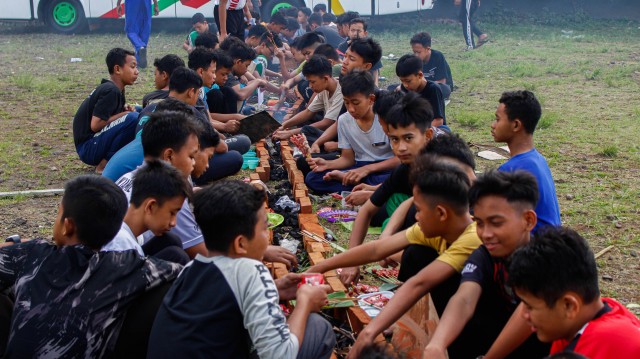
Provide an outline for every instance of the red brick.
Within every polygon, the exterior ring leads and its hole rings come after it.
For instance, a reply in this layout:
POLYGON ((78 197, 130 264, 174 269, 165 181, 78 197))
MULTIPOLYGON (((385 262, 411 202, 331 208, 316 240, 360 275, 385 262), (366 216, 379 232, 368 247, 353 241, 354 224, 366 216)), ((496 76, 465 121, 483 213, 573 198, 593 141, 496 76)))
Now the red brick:
POLYGON ((347 289, 340 280, 339 278, 335 277, 327 277, 329 278, 325 278, 327 283, 330 285, 334 292, 347 292, 347 289))
POLYGON ((251 173, 249 176, 251 181, 256 180, 260 180, 260 178, 258 174, 256 173, 251 173))
POLYGON ((302 190, 305 192, 305 195, 308 195, 308 189, 306 185, 302 182, 303 183, 299 182, 298 183, 294 183, 294 189, 295 191, 302 190))
POLYGON ((262 182, 267 182, 269 179, 266 170, 262 167, 257 167, 256 170, 256 172, 259 176, 260 180, 264 181, 262 182))
POLYGON ((296 199, 296 200, 303 197, 307 197, 306 193, 303 191, 296 190, 295 192, 294 190, 294 195, 296 199))
POLYGON ((320 253, 314 252, 312 252, 307 255, 309 255, 309 259, 312 265, 316 265, 320 263, 325 260, 324 256, 320 253))
MULTIPOLYGON (((316 214, 299 214, 299 225, 302 226, 302 223, 310 223, 319 224, 318 218, 316 214)), ((305 228, 300 228, 303 229, 305 228)))
POLYGON ((353 333, 357 336, 361 332, 364 327, 370 323, 371 319, 361 307, 347 307, 347 314, 349 318, 349 322, 351 323, 353 333))
POLYGON ((306 248, 307 252, 313 252, 324 253, 325 251, 325 249, 323 243, 317 242, 313 241, 315 242, 309 242, 308 246, 306 248))
POLYGON ((323 228, 319 223, 309 222, 303 222, 302 225, 302 229, 315 234, 320 238, 324 238, 324 236, 325 232, 323 228))

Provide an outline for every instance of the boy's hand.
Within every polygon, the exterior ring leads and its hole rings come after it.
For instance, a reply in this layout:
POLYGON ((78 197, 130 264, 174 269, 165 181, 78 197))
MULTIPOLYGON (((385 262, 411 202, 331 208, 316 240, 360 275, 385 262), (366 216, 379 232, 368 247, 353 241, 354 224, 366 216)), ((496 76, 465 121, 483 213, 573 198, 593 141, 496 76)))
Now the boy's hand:
POLYGON ((359 191, 354 191, 345 198, 345 202, 350 205, 353 206, 359 206, 364 204, 371 196, 373 192, 368 190, 361 190, 359 191))
POLYGON ((359 167, 361 168, 358 168, 347 171, 342 181, 343 185, 355 184, 359 183, 362 179, 366 178, 370 173, 370 171, 364 167, 359 167))
POLYGON ((308 305, 311 312, 317 312, 321 311, 322 307, 328 304, 327 293, 330 293, 332 291, 330 285, 323 285, 313 286, 307 284, 300 286, 297 291, 297 299, 296 299, 298 303, 304 303, 308 305))
POLYGON ((273 245, 269 245, 263 257, 264 261, 271 262, 276 262, 285 264, 288 270, 298 265, 296 256, 289 251, 282 247, 273 245))
POLYGON ((423 354, 423 358, 436 359, 446 359, 447 357, 445 351, 439 348, 427 345, 425 349, 423 354))
POLYGON ((328 141, 324 143, 324 148, 326 152, 333 152, 338 150, 339 149, 338 144, 338 142, 334 141, 328 141))
POLYGON ((350 283, 357 284, 358 281, 360 276, 360 271, 359 267, 355 267, 343 268, 340 274, 340 279, 345 286, 352 284, 350 283))
POLYGON ((363 183, 356 185, 352 190, 352 192, 363 191, 374 191, 378 188, 375 186, 370 185, 363 183))
POLYGON ((155 2, 154 5, 154 16, 158 16, 159 14, 159 7, 157 2, 155 2))
POLYGON ((135 111, 135 107, 134 106, 130 104, 126 104, 124 107, 124 110, 129 112, 133 112, 135 111))
POLYGON ((117 11, 117 16, 120 17, 123 15, 123 7, 121 3, 119 2, 117 5, 116 9, 117 11))
POLYGON ((284 130, 277 130, 272 136, 273 139, 282 140, 286 140, 290 138, 293 134, 292 131, 284 130))
POLYGON ((223 124, 223 130, 224 132, 233 133, 237 132, 239 129, 240 124, 239 121, 235 120, 230 120, 223 124))
POLYGON ((320 153, 321 151, 320 146, 316 143, 315 142, 311 145, 310 149, 310 153, 320 153))
POLYGON ((295 299, 298 288, 297 287, 301 280, 302 275, 298 273, 289 273, 281 278, 274 280, 279 293, 280 300, 286 301, 295 299))
POLYGON ((328 170, 327 162, 325 159, 321 158, 307 158, 307 162, 311 168, 313 172, 323 172, 327 170, 328 170))
POLYGON ((275 56, 279 59, 284 59, 285 55, 283 51, 280 49, 276 47, 274 49, 274 56, 275 56))

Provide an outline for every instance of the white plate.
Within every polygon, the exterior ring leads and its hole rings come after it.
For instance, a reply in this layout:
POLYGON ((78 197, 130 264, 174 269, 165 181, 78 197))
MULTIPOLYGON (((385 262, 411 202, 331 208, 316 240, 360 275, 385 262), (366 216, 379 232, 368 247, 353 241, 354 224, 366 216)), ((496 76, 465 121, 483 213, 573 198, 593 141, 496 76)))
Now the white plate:
POLYGON ((394 293, 390 291, 381 291, 377 292, 359 295, 357 298, 361 300, 358 301, 359 306, 372 318, 374 318, 382 311, 377 308, 362 300, 362 299, 381 294, 385 297, 390 299, 393 297, 394 293))

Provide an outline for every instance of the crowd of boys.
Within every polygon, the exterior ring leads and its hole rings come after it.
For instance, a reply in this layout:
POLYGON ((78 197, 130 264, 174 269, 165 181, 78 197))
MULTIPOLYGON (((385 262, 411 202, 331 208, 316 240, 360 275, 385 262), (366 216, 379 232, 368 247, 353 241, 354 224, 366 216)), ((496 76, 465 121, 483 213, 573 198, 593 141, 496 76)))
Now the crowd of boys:
POLYGON ((341 268, 340 278, 347 286, 359 280, 359 266, 376 261, 399 267, 401 286, 379 315, 359 333, 348 357, 376 357, 373 340, 392 325, 429 293, 441 320, 424 351, 424 358, 539 358, 560 353, 595 358, 640 358, 640 321, 616 300, 600 297, 595 257, 583 237, 562 225, 552 174, 544 157, 536 150, 533 137, 543 109, 530 91, 503 92, 490 131, 496 142, 506 142, 512 158, 498 168, 476 176, 474 154, 447 122, 445 103, 453 88, 452 74, 443 54, 432 49, 429 33, 418 33, 409 40, 413 54, 401 57, 394 68, 402 84, 382 90, 377 87, 383 49, 368 33, 366 20, 351 11, 336 17, 322 8, 291 8, 275 13, 267 23, 259 24, 244 1, 220 1, 215 10, 217 29, 211 29, 203 14, 193 16, 194 29, 183 43, 188 61, 173 53, 155 60, 155 90, 144 96, 142 110, 126 104, 125 87, 134 84, 138 75, 136 53, 115 47, 105 58, 109 75, 81 104, 73 121, 74 141, 80 159, 102 172, 102 176, 85 175, 68 181, 54 224, 53 241, 37 240, 0 247, 0 351, 8 357, 103 357, 128 355, 155 358, 196 357, 245 358, 329 358, 337 341, 331 325, 317 313, 327 304, 328 286, 302 285, 299 272, 274 280, 262 260, 282 262, 291 269, 297 265, 294 254, 269 242, 265 189, 225 178, 238 172, 251 140, 239 130, 247 100, 263 90, 287 97, 293 89, 304 101, 299 111, 285 118, 271 139, 276 142, 302 132, 307 137, 312 155, 297 159, 309 188, 317 194, 351 191, 345 202, 361 207, 353 225, 348 250, 308 269, 313 274, 341 268), (362 243, 370 225, 384 227, 379 240, 362 243), (286 317, 279 303, 296 299, 295 308, 286 317), (279 77, 280 86, 268 81, 279 77))

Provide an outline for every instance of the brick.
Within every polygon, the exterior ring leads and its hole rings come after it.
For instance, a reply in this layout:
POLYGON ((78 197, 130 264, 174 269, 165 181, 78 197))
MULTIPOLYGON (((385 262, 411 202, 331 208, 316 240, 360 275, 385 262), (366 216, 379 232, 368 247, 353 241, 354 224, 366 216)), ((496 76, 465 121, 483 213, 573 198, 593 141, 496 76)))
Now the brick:
POLYGON ((347 289, 340 280, 339 278, 335 277, 327 277, 329 278, 325 278, 327 283, 328 283, 335 292, 347 292, 347 289))
POLYGON ((312 213, 312 206, 309 197, 303 197, 302 199, 301 197, 299 202, 301 207, 300 212, 301 213, 312 213))
POLYGON ((322 253, 310 252, 312 253, 308 253, 309 257, 309 259, 312 265, 316 265, 320 263, 325 260, 324 255, 323 257, 322 253))
POLYGON ((305 192, 305 195, 308 195, 308 187, 303 183, 297 182, 299 183, 294 183, 294 189, 295 191, 302 190, 305 192))
POLYGON ((361 332, 364 327, 370 323, 371 319, 361 307, 347 307, 347 313, 348 317, 351 324, 353 333, 357 336, 361 332))
POLYGON ((269 181, 270 177, 270 172, 271 168, 269 163, 268 160, 260 160, 260 167, 264 168, 267 173, 267 178, 269 181))
POLYGON ((306 193, 304 191, 300 191, 296 190, 294 192, 294 196, 296 200, 303 197, 307 197, 306 193))
POLYGON ((321 238, 325 238, 324 237, 325 232, 322 226, 316 222, 305 222, 307 223, 303 223, 302 230, 304 230, 308 231, 317 235, 321 238))
POLYGON ((336 277, 338 276, 336 271, 335 270, 331 270, 324 273, 323 274, 327 279, 330 278, 336 277))
POLYGON ((261 180, 266 183, 269 179, 265 169, 262 167, 257 167, 256 170, 256 172, 261 180))
POLYGON ((256 150, 256 154, 260 157, 269 157, 269 154, 267 149, 263 148, 262 149, 258 149, 256 150))
POLYGON ((314 252, 322 253, 326 251, 324 247, 323 243, 317 242, 313 241, 315 242, 307 242, 310 244, 306 247, 307 253, 314 252))
POLYGON ((288 140, 281 140, 280 143, 281 149, 282 147, 283 146, 289 146, 288 140))
POLYGON ((275 262, 273 264, 274 268, 274 272, 275 274, 274 278, 281 278, 288 274, 289 272, 285 265, 283 263, 279 263, 275 262))
POLYGON ((302 223, 310 223, 319 224, 318 218, 316 214, 299 214, 299 224, 302 230, 302 223))
POLYGON ((258 174, 254 172, 249 175, 251 181, 258 180, 260 180, 260 178, 258 174))

